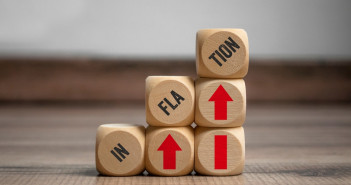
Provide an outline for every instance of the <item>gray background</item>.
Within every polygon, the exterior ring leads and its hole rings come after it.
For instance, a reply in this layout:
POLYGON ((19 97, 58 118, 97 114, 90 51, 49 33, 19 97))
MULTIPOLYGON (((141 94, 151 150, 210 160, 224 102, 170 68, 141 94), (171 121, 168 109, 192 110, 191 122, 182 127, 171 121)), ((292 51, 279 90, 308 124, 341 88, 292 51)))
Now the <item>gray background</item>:
POLYGON ((219 28, 224 27, 245 28, 249 35, 251 58, 328 58, 351 59, 351 1, 339 1, 307 0, 289 1, 282 0, 264 1, 259 0, 249 1, 211 1, 207 0, 197 1, 167 1, 163 0, 145 1, 129 1, 103 0, 99 1, 85 0, 26 0, 22 1, 14 0, 0 1, 0 56, 10 55, 61 56, 91 56, 129 58, 155 58, 159 57, 182 58, 195 58, 195 35, 197 30, 204 28, 219 28))

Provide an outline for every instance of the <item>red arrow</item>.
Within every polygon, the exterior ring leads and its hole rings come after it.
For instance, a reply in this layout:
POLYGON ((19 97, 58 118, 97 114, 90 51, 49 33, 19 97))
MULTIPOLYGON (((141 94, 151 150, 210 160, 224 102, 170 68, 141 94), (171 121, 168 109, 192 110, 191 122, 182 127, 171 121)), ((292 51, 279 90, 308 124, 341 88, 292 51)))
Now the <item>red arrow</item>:
POLYGON ((215 103, 215 120, 227 120, 227 101, 233 101, 232 99, 223 87, 224 86, 220 85, 208 101, 214 101, 215 103))
POLYGON ((170 134, 169 134, 165 140, 163 142, 158 149, 158 151, 163 151, 163 169, 176 169, 176 151, 182 151, 182 150, 170 134))

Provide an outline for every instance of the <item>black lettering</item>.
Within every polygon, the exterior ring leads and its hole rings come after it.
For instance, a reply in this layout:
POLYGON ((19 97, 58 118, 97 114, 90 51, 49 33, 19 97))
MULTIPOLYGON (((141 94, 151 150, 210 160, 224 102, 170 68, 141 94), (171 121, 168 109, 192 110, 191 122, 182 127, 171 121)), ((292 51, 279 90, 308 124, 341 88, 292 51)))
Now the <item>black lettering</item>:
POLYGON ((229 41, 226 40, 225 43, 233 52, 236 52, 235 48, 239 49, 241 47, 230 37, 228 37, 229 41))
POLYGON ((224 58, 216 49, 215 53, 225 62, 227 61, 226 58, 224 58))
POLYGON ((164 106, 161 105, 165 102, 163 101, 161 101, 158 105, 159 109, 160 107, 162 111, 163 110, 166 115, 169 116, 169 112, 165 109, 167 109, 167 106, 162 107, 164 106))
POLYGON ((166 98, 164 98, 164 100, 173 110, 177 108, 178 106, 178 104, 174 105, 166 98))
POLYGON ((180 95, 174 91, 172 89, 171 93, 173 97, 177 102, 179 104, 181 104, 180 100, 184 101, 185 99, 180 95))
POLYGON ((112 150, 111 151, 111 152, 119 161, 120 162, 124 161, 112 150))
POLYGON ((121 156, 122 156, 123 159, 127 158, 123 155, 123 153, 127 155, 129 155, 129 153, 119 142, 118 145, 120 148, 114 147, 114 150, 121 156))
POLYGON ((219 66, 223 66, 222 65, 217 59, 214 55, 215 55, 215 53, 211 53, 213 54, 209 56, 209 59, 213 59, 219 66))
MULTIPOLYGON (((232 56, 232 52, 230 51, 226 45, 223 44, 219 46, 219 50, 226 58, 230 58, 232 56), (224 48, 227 52, 226 52, 222 49, 224 48)), ((226 63, 226 60, 225 61, 226 63)))
MULTIPOLYGON (((119 142, 117 145, 121 148, 114 147, 114 150, 124 159, 126 158, 124 154, 129 155, 129 153, 119 142)), ((112 150, 111 149, 111 153, 121 162, 124 161, 112 150)))

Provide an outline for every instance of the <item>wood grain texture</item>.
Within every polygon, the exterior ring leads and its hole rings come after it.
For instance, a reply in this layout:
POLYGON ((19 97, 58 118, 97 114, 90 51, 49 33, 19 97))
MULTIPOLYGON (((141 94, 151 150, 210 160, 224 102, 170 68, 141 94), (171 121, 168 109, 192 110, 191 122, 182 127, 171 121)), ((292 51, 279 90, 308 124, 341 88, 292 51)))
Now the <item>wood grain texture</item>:
POLYGON ((195 123, 200 126, 209 127, 238 127, 243 125, 245 121, 246 115, 246 92, 245 83, 243 79, 220 79, 200 78, 196 80, 195 88, 196 86, 196 96, 195 119, 195 123), (223 114, 227 116, 224 118, 217 118, 215 114, 223 114), (230 100, 230 101, 222 99, 225 95, 224 90, 227 94, 227 96, 230 100), (216 95, 220 99, 214 101, 214 97, 217 92, 221 94, 216 95), (224 105, 220 105, 220 107, 216 107, 216 103, 224 103, 224 105), (222 95, 218 90, 222 87, 223 94, 222 95), (222 110, 217 109, 222 107, 226 106, 226 109, 222 110))
POLYGON ((145 170, 145 127, 140 125, 115 123, 113 124, 104 124, 99 126, 97 130, 96 138, 95 157, 96 164, 96 168, 99 173, 103 175, 116 176, 127 176, 136 175, 140 173, 145 170))
POLYGON ((187 76, 149 76, 146 80, 145 84, 146 88, 145 100, 146 112, 146 120, 149 125, 154 126, 187 126, 194 122, 195 100, 195 92, 194 81, 191 77, 187 76))
POLYGON ((248 71, 249 63, 249 48, 248 37, 246 31, 242 29, 202 29, 197 32, 196 39, 196 61, 197 73, 199 77, 216 78, 241 78, 245 77, 248 71))
POLYGON ((94 150, 96 130, 100 124, 114 122, 127 122, 145 124, 144 105, 132 105, 128 104, 108 105, 101 104, 84 106, 70 105, 48 105, 44 106, 20 105, 0 105, 0 184, 12 185, 23 184, 44 185, 48 184, 60 185, 129 184, 254 184, 349 184, 351 180, 351 114, 351 105, 296 105, 282 104, 278 105, 256 104, 249 104, 247 110, 247 119, 245 124, 246 150, 246 161, 244 173, 238 176, 219 177, 194 175, 179 177, 158 177, 146 174, 130 177, 111 177, 99 176, 95 168, 94 157, 94 150))

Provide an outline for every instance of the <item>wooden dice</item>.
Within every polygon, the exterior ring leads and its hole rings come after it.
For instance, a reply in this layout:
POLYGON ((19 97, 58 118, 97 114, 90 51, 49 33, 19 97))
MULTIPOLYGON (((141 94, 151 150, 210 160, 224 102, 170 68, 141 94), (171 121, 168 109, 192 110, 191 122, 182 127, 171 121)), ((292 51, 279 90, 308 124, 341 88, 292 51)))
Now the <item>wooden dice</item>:
POLYGON ((149 125, 154 126, 185 126, 189 125, 194 121, 195 97, 194 82, 191 77, 183 76, 149 76, 146 80, 146 100, 145 104, 146 108, 146 120, 149 125))
POLYGON ((216 128, 196 127, 195 132, 195 171, 201 174, 206 175, 236 175, 242 173, 244 167, 245 151, 245 144, 244 131, 242 127, 230 128, 216 128))
POLYGON ((100 174, 112 176, 125 176, 136 175, 144 171, 145 167, 144 157, 145 149, 145 128, 141 126, 129 124, 105 124, 98 127, 97 131, 96 140, 96 152, 95 156, 96 160, 96 166, 97 170, 100 174))
POLYGON ((186 175, 192 172, 194 165, 194 132, 193 128, 189 126, 185 127, 155 127, 149 126, 146 131, 146 170, 150 173, 155 175, 166 176, 175 176, 186 175))
POLYGON ((247 33, 242 29, 204 29, 197 32, 196 40, 196 59, 197 73, 199 77, 220 78, 242 78, 246 75, 248 71, 249 55, 249 49, 247 33))
POLYGON ((245 142, 244 131, 241 126, 244 124, 246 115, 246 94, 245 83, 242 78, 247 74, 249 61, 249 47, 247 33, 242 29, 205 29, 197 32, 196 51, 196 63, 198 78, 195 83, 196 91, 196 99, 195 122, 198 126, 195 131, 195 171, 201 174, 208 175, 236 175, 242 173, 244 167, 245 155, 245 142))
POLYGON ((211 127, 236 127, 240 126, 244 123, 246 115, 246 96, 245 83, 243 79, 214 79, 200 78, 196 80, 196 104, 195 119, 195 123, 200 126, 211 127))
POLYGON ((247 34, 243 29, 207 29, 198 31, 196 41, 196 65, 198 78, 195 83, 191 77, 185 76, 150 76, 146 79, 145 98, 146 121, 149 125, 146 130, 141 126, 117 124, 110 124, 102 125, 98 128, 96 142, 96 168, 101 174, 113 176, 122 176, 135 175, 146 169, 150 174, 162 176, 178 176, 190 174, 194 168, 197 173, 204 175, 213 175, 220 176, 241 174, 244 168, 245 154, 245 142, 244 131, 242 127, 245 121, 246 113, 246 94, 245 83, 242 78, 247 74, 249 61, 249 48, 247 34), (195 130, 190 126, 194 121, 198 125, 195 130))

